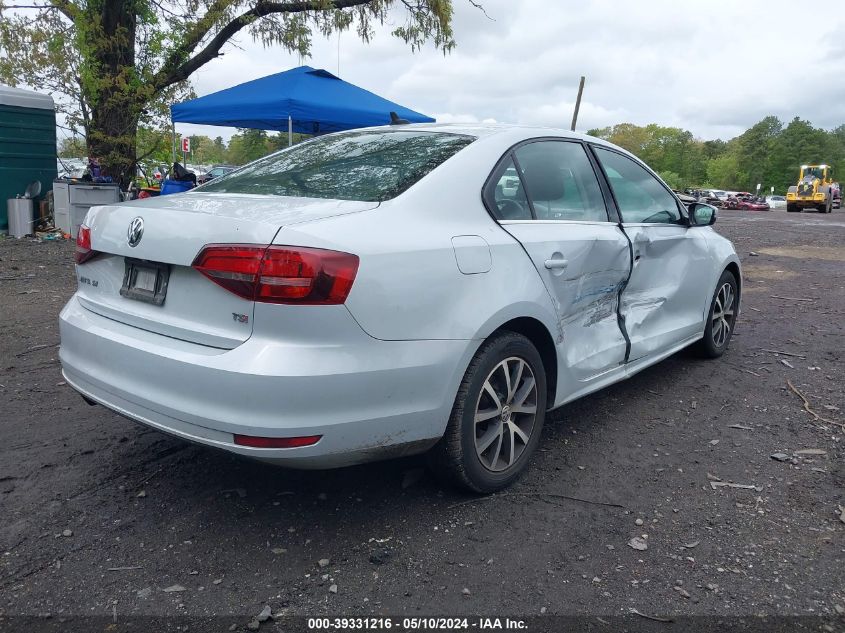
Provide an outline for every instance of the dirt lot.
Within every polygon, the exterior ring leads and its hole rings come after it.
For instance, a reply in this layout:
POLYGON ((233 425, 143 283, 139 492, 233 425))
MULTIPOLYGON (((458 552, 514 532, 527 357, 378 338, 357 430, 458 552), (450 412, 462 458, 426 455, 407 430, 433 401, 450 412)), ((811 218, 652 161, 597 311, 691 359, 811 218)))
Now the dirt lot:
POLYGON ((57 359, 57 313, 75 288, 70 244, 0 239, 0 630, 6 616, 103 616, 109 622, 135 615, 226 615, 241 628, 267 604, 274 612, 315 616, 344 614, 447 615, 627 614, 633 608, 644 614, 767 615, 825 616, 827 630, 839 630, 845 610, 845 520, 836 508, 845 504, 845 211, 824 215, 724 211, 715 227, 733 240, 745 266, 744 310, 728 354, 719 361, 704 361, 682 352, 628 381, 553 412, 530 472, 510 491, 486 499, 467 497, 439 486, 414 458, 330 472, 289 472, 183 443, 84 403, 63 381, 57 359), (627 543, 646 534, 648 550, 636 551, 627 543), (787 383, 807 397, 808 411, 787 383))

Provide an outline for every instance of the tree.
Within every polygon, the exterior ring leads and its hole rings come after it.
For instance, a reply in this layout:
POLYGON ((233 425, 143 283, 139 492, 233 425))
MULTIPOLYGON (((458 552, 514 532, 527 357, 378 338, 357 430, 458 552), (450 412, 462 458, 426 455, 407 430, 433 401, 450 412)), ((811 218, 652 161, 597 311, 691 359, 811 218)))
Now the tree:
POLYGON ((307 57, 314 32, 324 35, 354 27, 362 40, 368 43, 374 32, 374 24, 385 22, 394 7, 404 8, 404 20, 392 32, 415 50, 429 42, 446 52, 454 46, 451 0, 26 0, 27 4, 2 4, 10 0, 0 0, 0 80, 6 83, 46 87, 63 97, 62 104, 73 126, 78 124, 85 132, 89 154, 98 156, 108 173, 125 182, 136 160, 138 123, 154 121, 177 96, 190 89, 187 82, 194 72, 221 54, 226 44, 242 30, 265 45, 277 44, 307 57))
POLYGON ((196 164, 205 165, 224 162, 225 158, 225 147, 222 143, 222 137, 219 145, 208 136, 200 135, 194 135, 190 137, 192 156, 192 163, 196 164))
POLYGON ((173 137, 168 125, 163 129, 146 125, 139 125, 136 136, 137 142, 137 163, 144 163, 167 164, 171 161, 173 137))
POLYGON ((233 135, 230 140, 227 155, 227 161, 236 165, 241 165, 264 156, 271 152, 271 147, 268 136, 266 131, 262 130, 248 129, 241 129, 238 134, 233 135))
POLYGON ((746 175, 742 186, 749 191, 754 191, 757 183, 762 184, 769 170, 768 166, 773 154, 775 140, 783 129, 783 124, 776 116, 767 116, 738 137, 736 147, 739 166, 746 175))
POLYGON ((691 132, 678 128, 660 126, 654 123, 644 127, 628 123, 624 123, 607 128, 590 131, 590 134, 607 140, 626 149, 640 158, 659 173, 670 173, 676 177, 675 186, 700 185, 706 176, 706 159, 702 143, 696 140, 691 132))
MULTIPOLYGON (((283 149, 289 146, 288 132, 280 132, 269 137, 269 143, 272 151, 275 151, 283 149)), ((296 144, 312 137, 311 135, 294 132, 292 135, 292 144, 296 144)))
POLYGON ((715 186, 729 190, 739 190, 745 188, 747 180, 747 175, 742 173, 739 168, 739 160, 735 152, 727 152, 708 161, 706 170, 707 176, 707 180, 715 186))
POLYGON ((86 149, 84 139, 77 136, 73 136, 62 139, 59 143, 58 152, 58 156, 62 158, 82 158, 86 157, 86 149))
POLYGON ((676 190, 680 190, 685 184, 679 174, 675 172, 669 171, 663 171, 658 174, 664 182, 671 188, 676 190))

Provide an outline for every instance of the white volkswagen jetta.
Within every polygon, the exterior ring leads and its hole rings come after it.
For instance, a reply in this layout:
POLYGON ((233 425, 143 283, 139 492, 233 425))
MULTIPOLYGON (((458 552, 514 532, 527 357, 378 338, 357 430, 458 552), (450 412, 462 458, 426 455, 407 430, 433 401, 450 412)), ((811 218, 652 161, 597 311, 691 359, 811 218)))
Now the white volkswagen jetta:
POLYGON ((629 153, 598 139, 559 130, 503 126, 400 125, 323 136, 271 155, 185 194, 92 208, 78 234, 78 290, 61 313, 61 360, 65 379, 87 399, 149 426, 198 443, 295 467, 331 467, 430 450, 433 467, 459 485, 487 493, 509 485, 524 469, 538 443, 546 411, 629 376, 693 343, 710 358, 720 356, 728 346, 739 308, 741 268, 731 243, 711 230, 716 209, 697 203, 687 209, 655 174, 629 153))

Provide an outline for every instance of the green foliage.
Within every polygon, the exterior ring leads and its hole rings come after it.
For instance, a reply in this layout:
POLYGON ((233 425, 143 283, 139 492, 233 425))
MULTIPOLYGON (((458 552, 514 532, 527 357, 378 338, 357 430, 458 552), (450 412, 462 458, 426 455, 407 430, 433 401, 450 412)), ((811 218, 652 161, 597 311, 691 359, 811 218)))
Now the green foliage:
POLYGON ((137 156, 138 162, 165 164, 171 163, 172 155, 172 134, 169 127, 163 130, 152 126, 139 126, 137 136, 137 156))
POLYGON ((658 174, 668 186, 676 190, 683 188, 683 181, 681 177, 678 173, 671 171, 663 171, 658 174))
POLYGON ((58 156, 61 158, 87 158, 87 150, 85 142, 81 137, 75 136, 64 138, 59 142, 58 151, 58 156))
POLYGON ((195 164, 207 165, 223 163, 227 162, 226 155, 226 147, 221 137, 213 140, 209 137, 202 135, 191 135, 191 143, 192 155, 191 162, 195 164))
POLYGON ((706 176, 706 154, 704 144, 694 138, 691 132, 679 128, 667 127, 651 124, 643 127, 625 123, 598 130, 592 130, 590 133, 620 146, 636 155, 659 173, 667 172, 678 176, 678 186, 686 186, 703 181, 706 176))
POLYGON ((721 189, 734 191, 747 189, 747 175, 742 173, 739 167, 740 163, 736 153, 732 152, 726 152, 721 155, 710 159, 707 164, 707 180, 715 186, 721 189))
POLYGON ((731 141, 695 139, 690 132, 676 128, 664 127, 653 124, 642 126, 623 124, 601 129, 591 130, 590 134, 606 139, 632 152, 663 176, 667 183, 674 188, 707 186, 720 189, 754 191, 759 182, 762 190, 767 192, 772 185, 779 194, 797 182, 800 165, 807 163, 825 163, 834 165, 834 175, 845 180, 845 124, 831 131, 815 128, 808 122, 796 117, 786 126, 776 117, 768 116, 731 141))
POLYGON ((237 134, 233 135, 229 143, 228 154, 228 159, 234 164, 243 164, 262 157, 268 154, 271 149, 267 132, 261 130, 243 129, 237 134))

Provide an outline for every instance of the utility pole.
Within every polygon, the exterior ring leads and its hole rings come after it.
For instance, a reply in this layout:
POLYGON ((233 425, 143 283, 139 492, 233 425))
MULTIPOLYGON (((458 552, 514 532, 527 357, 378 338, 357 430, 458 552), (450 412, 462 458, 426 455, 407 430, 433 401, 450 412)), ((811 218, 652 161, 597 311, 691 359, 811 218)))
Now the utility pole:
POLYGON ((581 76, 576 100, 574 110, 571 126, 571 131, 575 131, 576 127, 577 118, 579 113, 582 96, 585 83, 585 77, 581 76))

